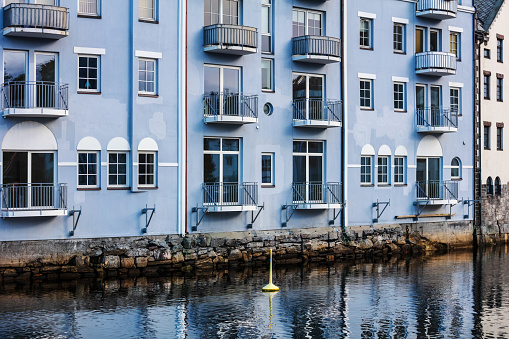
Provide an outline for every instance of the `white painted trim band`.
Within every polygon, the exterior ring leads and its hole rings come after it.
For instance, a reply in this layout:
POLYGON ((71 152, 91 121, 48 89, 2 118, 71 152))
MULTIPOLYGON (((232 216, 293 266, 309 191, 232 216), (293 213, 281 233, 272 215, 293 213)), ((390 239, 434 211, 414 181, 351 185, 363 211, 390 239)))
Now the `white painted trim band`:
POLYGON ((376 74, 360 73, 358 73, 358 78, 368 79, 375 80, 376 78, 376 74))
POLYGON ((348 164, 348 168, 361 168, 361 165, 359 164, 348 164))
POLYGON ((392 22, 396 23, 405 24, 409 24, 409 19, 402 18, 392 17, 392 22))
POLYGON ((58 162, 58 166, 61 167, 76 167, 78 164, 75 162, 58 162))
POLYGON ((158 52, 143 51, 137 50, 135 52, 135 56, 137 57, 146 58, 157 59, 161 59, 162 57, 162 53, 158 52))
POLYGON ((178 167, 178 163, 159 163, 159 167, 178 167))
POLYGON ((418 165, 409 165, 406 167, 411 168, 413 169, 414 167, 416 170, 417 166, 418 165))
POLYGON ((468 6, 458 5, 458 11, 463 12, 474 14, 475 12, 475 8, 473 7, 468 6))
POLYGON ((449 82, 449 86, 452 87, 456 87, 463 88, 464 86, 464 84, 463 83, 453 82, 449 82))
POLYGON ((84 54, 101 55, 105 55, 106 52, 104 48, 96 48, 78 47, 74 47, 74 53, 77 54, 84 54))
POLYGON ((358 11, 358 16, 361 17, 371 19, 376 19, 376 14, 372 13, 362 12, 363 11, 358 11))
POLYGON ((409 78, 405 77, 402 77, 392 76, 392 81, 395 82, 402 82, 407 83, 409 82, 409 78))
POLYGON ((456 32, 463 33, 463 28, 453 26, 449 26, 448 28, 450 32, 451 31, 456 32))

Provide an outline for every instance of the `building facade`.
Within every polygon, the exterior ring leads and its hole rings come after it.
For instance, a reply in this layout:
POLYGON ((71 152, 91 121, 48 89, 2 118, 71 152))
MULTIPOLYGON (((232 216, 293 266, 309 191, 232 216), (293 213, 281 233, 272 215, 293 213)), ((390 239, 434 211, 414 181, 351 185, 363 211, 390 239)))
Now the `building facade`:
POLYGON ((182 4, 176 1, 74 0, 37 0, 17 1, 3 0, 3 33, 0 37, 3 65, 0 94, 3 119, 0 123, 2 185, 1 200, 2 218, 0 222, 1 240, 83 238, 139 235, 148 227, 148 233, 181 233, 178 227, 179 153, 181 138, 178 128, 180 122, 179 73, 179 54, 182 49, 179 13, 182 4))
POLYGON ((461 225, 463 234, 468 237, 471 228, 472 210, 464 202, 473 199, 473 83, 473 1, 408 1, 386 0, 377 2, 361 0, 345 2, 344 64, 346 84, 345 104, 346 194, 346 224, 350 226, 396 224, 406 224, 412 229, 421 231, 426 234, 448 232, 447 224, 461 225))

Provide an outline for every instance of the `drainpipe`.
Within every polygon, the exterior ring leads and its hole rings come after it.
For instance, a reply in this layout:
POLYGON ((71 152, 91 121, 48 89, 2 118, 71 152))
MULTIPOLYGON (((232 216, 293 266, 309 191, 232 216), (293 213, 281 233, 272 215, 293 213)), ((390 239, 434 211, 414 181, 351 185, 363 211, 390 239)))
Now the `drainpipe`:
POLYGON ((177 104, 178 120, 177 146, 178 168, 177 193, 177 233, 183 236, 188 233, 187 226, 187 94, 187 4, 187 0, 179 0, 178 17, 178 70, 177 74, 178 94, 177 104))
POLYGON ((343 122, 341 130, 341 160, 342 158, 341 172, 343 196, 343 210, 341 214, 341 228, 345 232, 348 221, 347 208, 345 204, 347 196, 348 188, 347 167, 348 163, 347 154, 347 102, 348 104, 347 95, 347 90, 345 85, 346 69, 345 65, 347 57, 346 54, 346 26, 345 22, 346 2, 345 0, 341 0, 340 5, 341 43, 341 72, 340 77, 342 101, 343 102, 342 109, 342 122, 343 122))
POLYGON ((135 191, 134 190, 134 155, 135 151, 133 143, 134 127, 134 97, 133 93, 134 87, 134 42, 134 8, 134 0, 130 0, 129 3, 129 47, 128 56, 129 60, 128 91, 128 109, 127 107, 128 115, 128 142, 131 148, 131 156, 127 158, 129 158, 129 168, 131 171, 130 175, 131 187, 131 192, 135 191))

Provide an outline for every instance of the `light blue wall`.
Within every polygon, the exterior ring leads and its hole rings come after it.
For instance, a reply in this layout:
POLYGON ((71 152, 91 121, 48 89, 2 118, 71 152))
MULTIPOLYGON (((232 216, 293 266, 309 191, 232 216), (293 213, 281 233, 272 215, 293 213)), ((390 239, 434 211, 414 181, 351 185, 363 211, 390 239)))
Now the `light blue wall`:
MULTIPOLYGON (((463 166, 462 179, 459 183, 459 199, 473 197, 473 68, 473 14, 460 10, 455 19, 435 20, 418 18, 415 14, 415 2, 392 0, 373 1, 367 0, 347 1, 346 21, 347 29, 346 85, 347 91, 347 151, 348 157, 347 226, 371 224, 374 211, 371 204, 377 201, 390 201, 390 205, 379 220, 379 224, 385 224, 401 222, 412 222, 412 219, 395 220, 395 216, 416 214, 416 210, 413 205, 416 195, 415 181, 416 171, 416 152, 420 141, 428 134, 415 132, 415 84, 441 85, 444 107, 449 108, 449 82, 463 83, 461 104, 463 116, 459 118, 458 132, 452 133, 436 134, 443 150, 443 165, 450 166, 453 157, 460 157, 463 166), (416 26, 442 29, 442 51, 449 52, 449 26, 462 28, 461 39, 461 60, 458 64, 456 74, 439 77, 434 76, 416 75, 414 64, 414 35, 416 26), (391 150, 391 165, 396 148, 401 145, 407 149, 407 185, 402 187, 389 186, 383 187, 377 185, 376 172, 373 187, 360 187, 361 148, 366 144, 371 144, 377 153, 381 145, 388 145, 391 150), (359 49, 359 11, 375 14, 374 25, 374 50, 359 49), (374 87, 374 111, 360 109, 358 73, 375 74, 374 87), (410 78, 407 84, 407 113, 396 113, 393 108, 393 76, 410 78), (393 17, 406 19, 410 21, 406 28, 406 54, 393 54, 393 17)), ((452 207, 453 220, 463 220, 464 207, 462 203, 452 207)), ((441 206, 435 208, 427 207, 424 214, 449 213, 449 207, 441 206)), ((450 169, 444 167, 442 180, 450 180, 450 169)), ((443 221, 444 218, 426 218, 419 221, 443 221)), ((471 1, 463 1, 463 5, 472 6, 471 1)), ((391 184, 394 179, 391 167, 391 184)), ((470 219, 474 215, 470 212, 470 219)))
MULTIPOLYGON (((140 235, 145 223, 145 216, 141 214, 141 208, 156 206, 156 211, 148 230, 149 234, 177 233, 177 167, 158 167, 158 190, 137 191, 137 167, 131 166, 131 190, 107 190, 107 166, 101 166, 101 191, 77 191, 77 144, 85 136, 95 137, 101 144, 101 162, 107 163, 106 147, 109 141, 116 137, 122 137, 130 141, 131 155, 136 163, 138 144, 145 136, 156 140, 159 149, 158 160, 160 164, 177 164, 177 158, 177 45, 178 33, 177 18, 177 1, 159 1, 159 24, 138 22, 138 1, 114 0, 102 1, 101 20, 77 17, 77 0, 61 0, 60 5, 69 8, 70 25, 69 36, 58 40, 0 36, 0 44, 3 49, 17 49, 28 50, 33 63, 33 51, 47 51, 59 53, 59 82, 69 83, 69 116, 56 119, 23 118, 8 118, 0 120, 0 138, 4 137, 9 128, 22 121, 37 121, 48 127, 56 137, 58 144, 57 162, 75 165, 59 166, 57 176, 58 183, 68 183, 68 208, 83 208, 75 237, 94 237, 140 235), (74 52, 74 47, 105 48, 106 54, 101 57, 101 95, 77 94, 77 56, 74 52), (134 54, 137 50, 163 53, 158 63, 158 98, 137 97, 138 64, 134 54), (133 127, 132 137, 130 132, 131 118, 133 127), (132 28, 132 44, 130 34, 132 28)), ((39 239, 51 239, 66 238, 72 227, 72 217, 68 216, 23 218, 6 218, 0 221, 0 240, 39 239)))

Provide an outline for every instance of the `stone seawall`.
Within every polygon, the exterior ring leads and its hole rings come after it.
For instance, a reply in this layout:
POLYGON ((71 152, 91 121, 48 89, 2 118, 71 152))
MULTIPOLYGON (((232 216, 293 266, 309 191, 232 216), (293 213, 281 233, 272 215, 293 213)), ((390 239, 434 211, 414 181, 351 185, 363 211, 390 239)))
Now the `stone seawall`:
POLYGON ((406 229, 397 228, 351 232, 348 237, 335 227, 294 230, 260 231, 188 235, 184 237, 176 236, 152 236, 121 238, 84 239, 37 241, 0 242, 0 283, 19 283, 33 280, 42 281, 70 280, 84 278, 94 278, 165 275, 174 272, 190 272, 194 270, 225 269, 242 266, 260 266, 267 265, 269 252, 272 248, 276 265, 298 264, 308 262, 325 262, 380 257, 409 256, 447 250, 447 244, 432 241, 421 236, 419 232, 410 232, 406 229))

